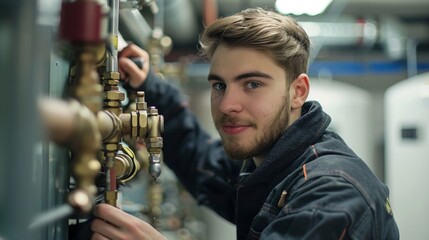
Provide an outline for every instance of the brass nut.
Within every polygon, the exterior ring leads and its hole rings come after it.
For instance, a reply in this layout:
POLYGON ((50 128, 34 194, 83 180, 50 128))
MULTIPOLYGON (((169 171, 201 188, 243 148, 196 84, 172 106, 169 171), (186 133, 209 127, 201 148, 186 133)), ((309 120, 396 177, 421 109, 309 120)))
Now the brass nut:
POLYGON ((137 102, 136 105, 136 109, 139 110, 147 110, 147 103, 145 102, 137 102))
POLYGON ((147 112, 145 111, 138 111, 138 116, 139 132, 139 136, 140 138, 144 138, 145 137, 148 130, 148 119, 147 112))
POLYGON ((158 115, 158 111, 155 107, 151 106, 149 109, 149 115, 151 116, 158 115))
POLYGON ((161 144, 163 140, 162 137, 148 137, 150 138, 146 138, 145 141, 149 143, 149 142, 152 143, 161 142, 161 144))
POLYGON ((149 137, 151 138, 147 138, 146 137, 145 142, 148 148, 162 148, 163 146, 163 141, 162 137, 149 137))
POLYGON ((138 127, 138 119, 137 112, 134 111, 130 113, 131 115, 131 126, 134 127, 138 127))
POLYGON ((119 72, 105 72, 103 76, 104 79, 115 79, 119 80, 120 79, 120 75, 119 72))
POLYGON ((117 108, 122 106, 121 102, 120 101, 116 101, 117 100, 113 101, 110 101, 104 102, 104 107, 113 107, 117 108))
POLYGON ((137 137, 138 125, 138 119, 137 112, 133 112, 135 111, 131 112, 131 137, 133 138, 137 137))
POLYGON ((110 86, 114 85, 118 85, 119 84, 119 80, 111 79, 106 79, 102 81, 104 82, 103 83, 106 85, 110 85, 110 86))
POLYGON ((147 148, 157 148, 161 149, 163 147, 163 143, 161 142, 151 143, 153 142, 150 142, 146 143, 147 148))
POLYGON ((104 149, 104 153, 103 156, 104 154, 103 158, 104 157, 103 161, 104 165, 107 161, 107 159, 112 158, 114 158, 116 156, 116 152, 110 151, 106 151, 106 149, 104 149))
POLYGON ((123 92, 115 91, 108 91, 104 93, 104 98, 110 100, 119 100, 121 101, 125 99, 125 94, 123 92))
POLYGON ((106 191, 105 194, 106 200, 116 200, 117 198, 117 191, 106 191))
POLYGON ((115 151, 119 150, 119 144, 115 143, 108 143, 104 144, 104 150, 109 151, 115 151))

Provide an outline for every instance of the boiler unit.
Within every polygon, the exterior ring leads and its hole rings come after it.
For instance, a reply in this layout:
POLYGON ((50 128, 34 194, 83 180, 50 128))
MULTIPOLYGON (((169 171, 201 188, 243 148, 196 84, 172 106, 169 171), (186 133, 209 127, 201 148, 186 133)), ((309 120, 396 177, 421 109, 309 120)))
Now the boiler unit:
POLYGON ((398 225, 400 233, 402 239, 429 239, 429 223, 427 203, 429 203, 429 189, 426 185, 427 179, 427 171, 429 168, 429 159, 427 155, 427 150, 429 146, 429 73, 425 73, 400 82, 388 88, 385 94, 385 119, 386 123, 385 128, 386 138, 386 182, 390 188, 391 193, 390 200, 394 215, 398 225))
POLYGON ((330 115, 332 120, 329 128, 337 132, 347 144, 358 156, 362 158, 375 174, 381 178, 382 174, 381 168, 382 164, 381 159, 375 158, 375 138, 373 128, 374 124, 371 123, 371 96, 369 92, 349 84, 327 79, 312 79, 310 85, 310 94, 307 100, 315 100, 319 102, 326 113, 330 115))

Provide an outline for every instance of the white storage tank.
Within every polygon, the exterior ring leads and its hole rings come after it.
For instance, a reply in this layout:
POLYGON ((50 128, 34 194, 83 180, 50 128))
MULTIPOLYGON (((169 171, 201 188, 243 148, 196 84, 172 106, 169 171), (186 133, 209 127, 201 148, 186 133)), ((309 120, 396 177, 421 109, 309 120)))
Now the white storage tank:
POLYGON ((391 192, 390 199, 391 205, 400 231, 401 239, 429 239, 429 210, 428 206, 429 202, 428 172, 429 168, 429 158, 428 154, 429 144, 429 73, 425 73, 402 81, 390 87, 385 94, 385 118, 386 126, 385 130, 386 138, 386 182, 389 186, 391 192))
POLYGON ((381 166, 383 165, 381 157, 376 160, 375 153, 375 138, 371 115, 372 98, 371 94, 365 90, 349 84, 329 79, 315 78, 311 78, 310 83, 310 92, 308 100, 315 100, 319 102, 326 113, 330 115, 332 120, 329 128, 337 132, 347 144, 370 168, 380 179, 383 175, 383 171, 381 166))

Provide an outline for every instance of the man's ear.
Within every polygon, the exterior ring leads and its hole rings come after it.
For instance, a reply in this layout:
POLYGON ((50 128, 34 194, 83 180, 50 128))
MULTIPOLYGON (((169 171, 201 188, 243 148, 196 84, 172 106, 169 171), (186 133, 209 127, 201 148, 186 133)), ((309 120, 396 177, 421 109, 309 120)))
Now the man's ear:
POLYGON ((304 103, 306 100, 309 94, 310 88, 309 79, 308 75, 303 73, 304 74, 300 74, 291 84, 290 89, 290 91, 291 109, 294 109, 301 108, 304 103))

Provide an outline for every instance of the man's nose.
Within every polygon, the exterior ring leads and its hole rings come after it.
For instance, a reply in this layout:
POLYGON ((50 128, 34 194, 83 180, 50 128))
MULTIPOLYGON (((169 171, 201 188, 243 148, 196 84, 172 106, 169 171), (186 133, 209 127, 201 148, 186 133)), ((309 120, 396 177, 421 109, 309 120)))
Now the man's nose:
POLYGON ((228 87, 225 91, 223 95, 219 104, 219 110, 224 113, 226 114, 237 113, 243 110, 243 97, 236 87, 228 87))

